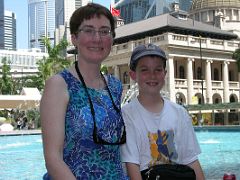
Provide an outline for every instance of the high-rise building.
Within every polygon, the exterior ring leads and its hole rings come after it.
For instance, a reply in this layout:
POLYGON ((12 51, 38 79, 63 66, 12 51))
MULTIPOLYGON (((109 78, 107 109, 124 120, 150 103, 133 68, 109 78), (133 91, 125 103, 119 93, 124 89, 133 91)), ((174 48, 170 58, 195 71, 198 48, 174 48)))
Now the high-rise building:
POLYGON ((65 38, 70 42, 69 22, 70 19, 72 14, 75 10, 76 9, 87 4, 89 2, 93 2, 90 0, 59 0, 55 2, 55 9, 56 25, 55 42, 58 43, 61 39, 65 38))
POLYGON ((0 0, 0 49, 4 49, 4 0, 0 0))
POLYGON ((43 52, 47 52, 44 45, 41 40, 43 39, 41 38, 48 37, 50 40, 52 45, 54 44, 54 40, 55 22, 55 0, 28 0, 28 4, 29 32, 29 48, 40 48, 43 52))
POLYGON ((156 15, 164 14, 169 12, 172 10, 171 6, 172 8, 172 3, 179 3, 179 0, 156 0, 156 15))
POLYGON ((167 13, 172 11, 172 4, 175 3, 179 3, 179 6, 180 10, 188 11, 189 10, 191 6, 192 0, 115 0, 114 8, 120 10, 121 16, 121 18, 123 18, 125 24, 141 20, 158 15, 167 13))
POLYGON ((15 13, 14 13, 10 11, 4 11, 4 48, 2 49, 16 50, 16 18, 15 13))
POLYGON ((187 12, 190 10, 192 3, 193 0, 179 0, 179 6, 181 10, 183 10, 187 12))
MULTIPOLYGON (((124 21, 125 25, 126 24, 144 19, 144 18, 151 6, 151 3, 155 2, 152 0, 120 0, 115 4, 114 8, 120 10, 121 16, 121 17, 124 21)), ((149 17, 154 16, 156 13, 156 7, 154 7, 149 15, 149 17)))
POLYGON ((89 0, 59 0, 55 2, 55 10, 56 24, 56 28, 59 28, 60 25, 64 25, 68 22, 69 22, 71 16, 75 9, 76 9, 87 4, 88 2, 92 2, 89 0))

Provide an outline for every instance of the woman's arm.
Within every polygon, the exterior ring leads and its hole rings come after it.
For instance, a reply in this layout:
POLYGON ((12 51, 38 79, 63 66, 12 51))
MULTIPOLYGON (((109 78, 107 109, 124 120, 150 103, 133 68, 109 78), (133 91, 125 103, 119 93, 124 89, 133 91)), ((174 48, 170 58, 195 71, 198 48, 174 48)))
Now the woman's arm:
POLYGON ((40 114, 42 130, 43 146, 44 150, 44 154, 46 165, 48 172, 52 179, 72 180, 76 179, 68 167, 63 160, 63 149, 65 134, 65 117, 68 100, 67 86, 63 78, 58 75, 55 75, 46 81, 44 92, 41 100, 40 107, 40 114))

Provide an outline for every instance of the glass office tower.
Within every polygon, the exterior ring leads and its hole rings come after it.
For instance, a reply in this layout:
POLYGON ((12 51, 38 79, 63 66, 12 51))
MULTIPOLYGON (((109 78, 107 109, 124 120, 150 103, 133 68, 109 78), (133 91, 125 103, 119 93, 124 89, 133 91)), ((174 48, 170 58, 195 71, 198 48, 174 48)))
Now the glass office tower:
POLYGON ((43 51, 41 52, 46 52, 45 46, 44 45, 41 40, 44 37, 48 37, 50 40, 52 45, 54 44, 54 40, 55 22, 55 0, 28 0, 28 10, 29 30, 29 48, 39 48, 43 51))
POLYGON ((4 49, 4 0, 0 0, 0 49, 4 49))

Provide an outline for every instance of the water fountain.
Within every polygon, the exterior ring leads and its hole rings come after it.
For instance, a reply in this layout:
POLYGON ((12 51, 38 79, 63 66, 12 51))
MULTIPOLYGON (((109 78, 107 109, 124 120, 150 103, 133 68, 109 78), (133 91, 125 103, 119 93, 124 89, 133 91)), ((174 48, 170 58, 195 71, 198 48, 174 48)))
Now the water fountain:
MULTIPOLYGON (((132 84, 125 94, 123 96, 121 105, 123 106, 125 104, 131 101, 131 99, 135 98, 136 96, 137 98, 138 92, 139 94, 138 87, 137 83, 133 83, 135 84, 132 84)), ((168 99, 170 98, 170 93, 166 91, 162 90, 160 91, 162 92, 160 92, 163 98, 164 97, 168 99)))

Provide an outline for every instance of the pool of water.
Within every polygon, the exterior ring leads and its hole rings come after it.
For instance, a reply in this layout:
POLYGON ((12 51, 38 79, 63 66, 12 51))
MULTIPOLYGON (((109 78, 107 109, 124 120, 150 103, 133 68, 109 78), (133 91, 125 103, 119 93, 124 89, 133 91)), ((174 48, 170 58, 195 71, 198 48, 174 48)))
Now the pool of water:
POLYGON ((43 156, 41 136, 39 135, 25 135, 21 136, 1 136, 0 139, 0 180, 38 180, 42 179, 42 176, 45 171, 44 161, 43 156))
POLYGON ((228 172, 232 173, 236 175, 237 179, 240 179, 240 131, 238 132, 207 132, 209 131, 202 132, 200 131, 196 133, 201 147, 202 152, 199 158, 205 174, 207 180, 214 179, 222 179, 224 173, 228 172))
MULTIPOLYGON (((0 136, 0 180, 41 180, 43 175, 46 171, 43 157, 41 135, 25 135, 23 136, 0 136)), ((206 176, 206 180, 218 180, 222 179, 224 173, 229 172, 234 173, 237 177, 237 179, 240 179, 240 131, 236 132, 224 132, 198 131, 196 132, 202 151, 202 153, 199 158, 206 176)))

